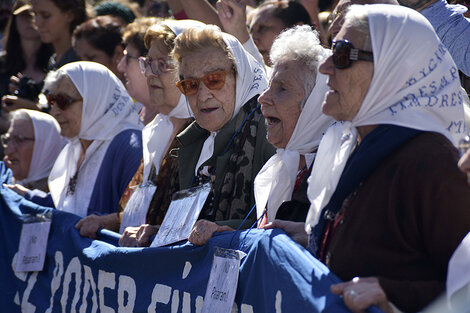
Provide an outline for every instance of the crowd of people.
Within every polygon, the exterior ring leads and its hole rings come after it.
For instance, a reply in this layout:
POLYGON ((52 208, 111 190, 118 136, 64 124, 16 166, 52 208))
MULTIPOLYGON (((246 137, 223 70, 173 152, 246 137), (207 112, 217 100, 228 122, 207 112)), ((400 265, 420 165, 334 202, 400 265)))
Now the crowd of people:
POLYGON ((0 61, 0 91, 2 98, 0 125, 3 160, 12 171, 14 181, 6 186, 35 203, 81 216, 75 227, 83 237, 95 238, 101 228, 121 233, 120 246, 148 247, 164 221, 176 192, 209 190, 188 239, 194 245, 204 245, 215 233, 256 227, 262 229, 280 228, 345 282, 331 286, 331 292, 342 296, 346 307, 358 313, 374 305, 386 312, 415 312, 423 310, 446 291, 450 309, 470 307, 470 297, 464 292, 470 285, 464 265, 469 263, 470 210, 470 141, 467 135, 470 118, 467 76, 470 72, 470 22, 465 5, 438 0, 375 0, 303 1, 187 0, 150 1, 10 0, 0 23, 3 33, 0 61))

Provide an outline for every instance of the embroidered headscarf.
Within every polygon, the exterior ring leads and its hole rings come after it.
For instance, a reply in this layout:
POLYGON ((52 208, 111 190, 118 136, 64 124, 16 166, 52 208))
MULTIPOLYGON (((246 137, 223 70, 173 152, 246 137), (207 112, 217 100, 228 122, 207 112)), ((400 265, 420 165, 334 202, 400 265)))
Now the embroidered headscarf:
MULTIPOLYGON (((156 174, 158 174, 162 160, 164 151, 168 144, 174 129, 173 124, 170 120, 171 117, 179 118, 181 119, 190 118, 192 114, 187 103, 185 95, 181 95, 177 106, 167 115, 160 113, 148 124, 144 128, 142 132, 143 146, 144 170, 143 181, 147 181, 151 170, 152 164, 155 166, 156 174)), ((190 20, 166 20, 161 24, 168 26, 173 32, 177 37, 184 29, 188 28, 199 27, 206 24, 204 24, 198 21, 190 20)))
MULTIPOLYGON (((268 87, 268 80, 264 68, 251 54, 247 52, 236 38, 231 35, 222 32, 223 40, 233 55, 236 63, 236 84, 235 107, 232 119, 236 116, 244 104, 254 96, 262 93, 268 87)), ((199 159, 195 168, 195 175, 197 175, 199 167, 206 161, 212 157, 214 150, 214 143, 217 131, 211 133, 204 143, 200 155, 199 159)))
POLYGON ((139 119, 138 110, 122 83, 113 73, 104 66, 98 63, 81 61, 67 64, 59 69, 70 78, 82 97, 83 101, 80 131, 77 137, 71 138, 69 143, 63 149, 56 161, 49 177, 49 187, 54 204, 57 209, 74 213, 81 216, 85 216, 93 190, 94 183, 97 177, 103 158, 112 139, 122 131, 130 129, 141 129, 142 125, 139 119), (85 157, 80 168, 76 167, 82 148, 80 139, 93 141, 86 151, 85 157), (68 192, 71 179, 79 172, 75 192, 68 192))
MULTIPOLYGON (((275 218, 278 209, 282 202, 291 200, 297 174, 301 154, 311 153, 319 144, 324 132, 332 125, 334 121, 331 117, 327 116, 322 113, 322 104, 325 93, 330 89, 327 85, 327 76, 317 72, 315 85, 310 93, 298 119, 297 123, 291 137, 286 145, 285 149, 279 148, 276 150, 276 154, 272 156, 259 172, 255 179, 254 188, 258 218, 262 215, 267 205, 267 216, 268 222, 272 222, 275 218)), ((328 53, 322 49, 323 54, 319 56, 319 63, 327 57, 328 53)))
MULTIPOLYGON (((358 126, 385 124, 402 126, 419 130, 437 132, 442 134, 455 144, 459 142, 461 137, 465 132, 463 105, 465 94, 460 86, 458 70, 450 55, 435 33, 430 23, 418 12, 401 6, 378 4, 360 6, 360 10, 367 10, 374 62, 374 73, 367 93, 356 116, 350 121, 336 124, 328 129, 320 144, 309 181, 308 194, 311 204, 306 223, 306 231, 310 232, 311 228, 317 224, 321 211, 328 203, 335 190, 348 158, 356 142, 358 126)), ((343 28, 348 25, 347 16, 343 28)))
POLYGON ((34 132, 34 141, 33 152, 28 175, 25 179, 17 183, 25 184, 40 180, 48 177, 54 164, 66 141, 60 134, 60 127, 56 120, 49 114, 34 110, 21 109, 17 111, 18 113, 22 112, 28 115, 32 121, 34 132))

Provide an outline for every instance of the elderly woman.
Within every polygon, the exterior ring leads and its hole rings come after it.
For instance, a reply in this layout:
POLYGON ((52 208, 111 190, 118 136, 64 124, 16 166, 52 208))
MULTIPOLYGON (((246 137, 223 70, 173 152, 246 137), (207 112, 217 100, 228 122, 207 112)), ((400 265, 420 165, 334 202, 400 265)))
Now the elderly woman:
POLYGON ((59 123, 62 135, 70 140, 58 157, 49 176, 50 195, 42 195, 31 192, 26 192, 26 198, 42 205, 49 206, 84 217, 93 213, 103 214, 117 212, 119 200, 126 187, 139 165, 142 156, 141 133, 136 107, 118 78, 103 65, 92 62, 73 62, 48 75, 45 82, 45 93, 51 108, 51 113, 59 123))
POLYGON ((326 82, 326 76, 318 73, 318 64, 328 56, 327 50, 321 47, 317 33, 311 30, 310 26, 299 26, 282 33, 274 42, 270 54, 270 58, 273 63, 273 71, 269 88, 260 96, 259 101, 262 105, 262 111, 268 126, 268 141, 277 148, 277 152, 263 167, 256 178, 254 188, 255 192, 258 217, 264 216, 260 222, 260 226, 271 223, 275 218, 304 223, 310 203, 306 195, 307 181, 315 156, 316 151, 324 132, 334 122, 332 118, 321 113, 321 106, 323 96, 328 89, 326 82))
POLYGON ((306 230, 311 233, 309 246, 313 253, 341 278, 349 282, 332 286, 332 292, 343 295, 346 305, 353 311, 363 310, 373 303, 389 313, 393 305, 404 312, 419 311, 444 290, 448 259, 470 228, 470 196, 464 175, 457 168, 458 153, 454 146, 459 140, 464 129, 463 112, 463 93, 459 83, 456 65, 426 19, 415 11, 398 6, 382 5, 352 6, 346 15, 344 24, 332 43, 333 54, 322 63, 319 71, 329 76, 328 84, 332 90, 327 93, 322 108, 324 113, 341 122, 328 129, 321 142, 309 181, 308 195, 312 204, 306 222, 306 230))
MULTIPOLYGON (((238 226, 247 215, 254 202, 252 186, 255 175, 274 151, 267 141, 265 123, 256 100, 258 96, 268 86, 263 67, 248 53, 234 37, 223 33, 215 26, 204 26, 186 29, 175 40, 173 55, 177 63, 181 81, 177 84, 189 103, 196 120, 177 137, 181 146, 178 150, 178 181, 180 189, 185 189, 211 181, 213 182, 210 194, 199 217, 202 219, 194 229, 192 235, 207 237, 206 233, 212 234, 215 227, 218 231, 238 226)), ((148 228, 137 235, 138 245, 148 245, 148 238, 156 232, 155 228, 148 228)), ((250 216, 250 222, 254 221, 254 216, 250 216)))
POLYGON ((117 68, 123 75, 125 85, 127 90, 133 99, 142 105, 142 108, 139 114, 144 125, 146 125, 153 120, 158 112, 156 106, 151 103, 150 99, 149 90, 144 73, 141 72, 138 59, 142 56, 146 56, 148 50, 145 46, 144 41, 144 37, 149 27, 158 23, 159 19, 152 17, 143 17, 137 19, 126 27, 124 31, 122 40, 124 46, 123 55, 117 66, 117 68))
MULTIPOLYGON (((241 45, 233 36, 222 33, 216 26, 207 26, 199 28, 186 30, 177 38, 173 54, 178 64, 179 74, 182 79, 177 85, 186 96, 196 119, 194 123, 178 136, 182 146, 178 152, 180 189, 191 187, 210 181, 212 182, 211 192, 199 216, 200 220, 193 230, 192 236, 206 238, 214 232, 239 226, 254 203, 252 184, 258 171, 274 151, 267 141, 265 124, 258 105, 257 98, 267 85, 264 69, 241 45)), ((250 216, 249 220, 254 222, 254 216, 250 216)))
POLYGON ((8 168, 12 169, 13 175, 13 183, 20 184, 30 189, 37 189, 48 192, 47 179, 55 161, 65 144, 65 140, 60 135, 60 128, 58 123, 51 115, 37 111, 21 109, 11 113, 10 126, 7 133, 1 136, 1 140, 5 155, 4 160, 8 168))

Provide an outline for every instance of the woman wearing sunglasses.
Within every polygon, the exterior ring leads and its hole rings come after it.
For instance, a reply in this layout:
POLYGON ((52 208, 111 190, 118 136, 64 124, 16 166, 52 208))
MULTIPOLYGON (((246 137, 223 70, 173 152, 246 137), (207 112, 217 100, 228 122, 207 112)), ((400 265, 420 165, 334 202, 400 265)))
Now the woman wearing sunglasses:
POLYGON ((306 222, 306 231, 310 233, 309 246, 313 253, 346 283, 331 286, 332 292, 343 296, 346 305, 354 312, 364 310, 371 305, 377 305, 386 312, 392 312, 392 305, 405 312, 418 312, 444 291, 447 265, 452 252, 470 229, 470 197, 465 175, 457 168, 458 154, 456 147, 464 132, 463 102, 465 95, 459 83, 457 67, 425 18, 414 10, 398 6, 381 5, 352 6, 346 14, 344 23, 333 41, 333 54, 320 65, 320 72, 329 76, 328 85, 331 89, 326 95, 322 107, 323 112, 341 122, 329 128, 321 141, 309 181, 308 196, 312 204, 306 222))
POLYGON ((10 114, 10 126, 7 133, 1 136, 1 141, 5 154, 4 161, 7 167, 11 169, 13 173, 13 183, 19 184, 31 189, 37 189, 48 192, 47 179, 57 157, 65 144, 65 139, 60 136, 60 128, 58 123, 51 115, 33 110, 20 109, 15 111, 10 114))
POLYGON ((255 220, 255 212, 248 215, 254 203, 253 184, 254 178, 263 165, 275 151, 266 138, 266 126, 257 101, 258 96, 266 89, 268 82, 263 68, 241 45, 233 36, 223 33, 215 26, 205 26, 195 29, 185 30, 176 40, 173 56, 178 65, 178 71, 181 79, 177 85, 186 97, 194 114, 196 121, 177 137, 183 146, 178 150, 179 178, 181 190, 211 181, 211 192, 199 216, 200 220, 194 227, 190 240, 197 244, 210 238, 213 232, 239 227, 244 218, 249 217, 242 227, 250 227, 255 220))
MULTIPOLYGON (((136 107, 119 79, 103 65, 92 62, 72 62, 51 73, 46 77, 44 90, 51 108, 51 113, 60 125, 61 135, 69 139, 69 143, 63 149, 57 159, 49 176, 49 196, 35 191, 28 191, 25 197, 36 203, 72 213, 84 217, 93 213, 102 214, 117 213, 120 198, 138 167, 142 156, 141 129, 136 107)), ((118 225, 109 225, 111 230, 118 225)))

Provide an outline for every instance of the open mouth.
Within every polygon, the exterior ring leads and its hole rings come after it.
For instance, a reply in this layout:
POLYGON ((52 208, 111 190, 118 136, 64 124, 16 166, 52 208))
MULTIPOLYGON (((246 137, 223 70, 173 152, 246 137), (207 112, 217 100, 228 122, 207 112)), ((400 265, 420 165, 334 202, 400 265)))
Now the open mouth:
POLYGON ((280 124, 280 119, 279 119, 275 117, 266 117, 266 119, 268 127, 272 127, 278 124, 279 122, 280 124))
POLYGON ((205 109, 200 109, 201 113, 208 114, 213 112, 217 110, 219 108, 203 108, 205 109))

